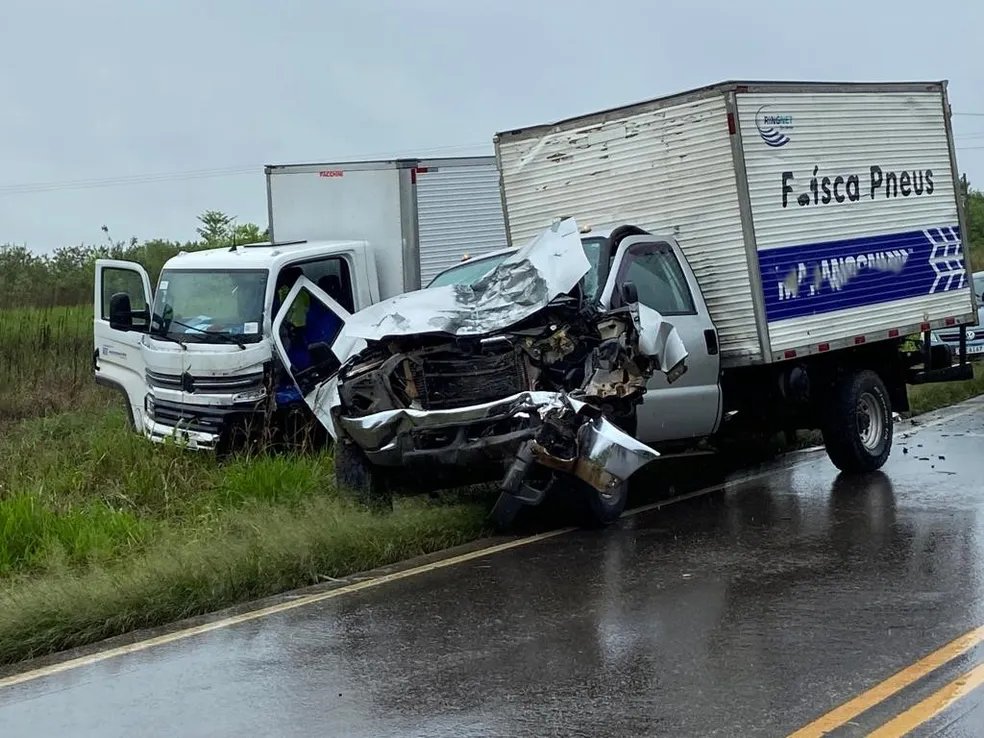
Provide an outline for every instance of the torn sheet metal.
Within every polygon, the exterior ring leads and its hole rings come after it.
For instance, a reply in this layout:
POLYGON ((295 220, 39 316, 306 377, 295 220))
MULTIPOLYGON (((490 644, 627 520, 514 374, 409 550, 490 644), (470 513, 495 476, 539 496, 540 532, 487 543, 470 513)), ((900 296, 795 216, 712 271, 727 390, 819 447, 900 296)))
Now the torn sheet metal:
POLYGON ((665 374, 670 384, 686 371, 685 361, 690 354, 672 323, 666 321, 658 311, 639 303, 634 306, 632 313, 639 340, 639 351, 657 360, 657 368, 665 374))
POLYGON ((485 276, 470 285, 449 285, 410 292, 376 303, 355 314, 346 325, 346 335, 372 340, 381 340, 387 337, 444 333, 456 336, 482 335, 514 325, 541 310, 557 297, 571 291, 591 267, 583 249, 578 228, 574 219, 565 219, 547 229, 485 276))
POLYGON ((642 466, 659 457, 658 452, 627 434, 606 418, 597 408, 561 394, 553 405, 543 411, 544 424, 531 443, 532 457, 543 466, 576 476, 600 492, 610 491, 625 481, 642 466))
MULTIPOLYGON (((590 469, 581 471, 577 475, 600 491, 607 489, 627 479, 644 465, 658 458, 659 453, 647 445, 642 443, 620 429, 598 412, 594 412, 592 417, 580 426, 578 432, 579 457, 590 469)), ((588 406, 568 397, 573 408, 580 414, 588 406)))

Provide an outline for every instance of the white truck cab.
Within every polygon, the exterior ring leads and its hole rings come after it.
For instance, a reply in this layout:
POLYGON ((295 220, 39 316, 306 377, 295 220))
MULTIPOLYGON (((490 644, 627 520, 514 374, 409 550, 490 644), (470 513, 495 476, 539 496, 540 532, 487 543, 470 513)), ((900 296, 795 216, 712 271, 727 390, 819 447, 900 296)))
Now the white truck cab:
MULTIPOLYGON (((178 254, 163 267, 156 292, 152 294, 147 271, 138 263, 99 259, 95 267, 94 366, 96 382, 125 393, 133 428, 156 442, 174 437, 195 449, 216 449, 223 432, 264 428, 263 415, 300 400, 289 381, 280 381, 270 339, 272 318, 283 296, 300 274, 308 278, 352 313, 380 299, 374 258, 368 242, 350 241, 263 243, 178 254)), ((298 325, 305 326, 311 317, 298 310, 293 317, 298 325)))
MULTIPOLYGON (((271 324, 284 297, 299 276, 304 276, 351 314, 390 296, 413 290, 466 254, 480 256, 507 246, 495 157, 456 157, 266 166, 266 181, 270 242, 181 253, 164 264, 155 294, 146 270, 138 263, 99 259, 95 274, 93 364, 96 382, 124 393, 134 429, 156 442, 174 438, 193 449, 216 449, 270 430, 282 430, 307 411, 295 385, 283 371, 271 342, 271 324)), ((289 323, 298 330, 298 346, 321 324, 332 320, 321 306, 293 306, 289 323)), ((321 427, 307 418, 298 430, 308 433, 321 427)))

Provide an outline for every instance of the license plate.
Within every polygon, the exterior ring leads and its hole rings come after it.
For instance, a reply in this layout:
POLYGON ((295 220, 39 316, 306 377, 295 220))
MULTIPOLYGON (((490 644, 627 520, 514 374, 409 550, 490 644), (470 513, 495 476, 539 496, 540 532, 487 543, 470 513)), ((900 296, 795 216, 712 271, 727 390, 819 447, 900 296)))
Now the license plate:
POLYGON ((984 353, 984 345, 977 345, 973 346, 967 346, 967 355, 974 354, 980 354, 984 353))

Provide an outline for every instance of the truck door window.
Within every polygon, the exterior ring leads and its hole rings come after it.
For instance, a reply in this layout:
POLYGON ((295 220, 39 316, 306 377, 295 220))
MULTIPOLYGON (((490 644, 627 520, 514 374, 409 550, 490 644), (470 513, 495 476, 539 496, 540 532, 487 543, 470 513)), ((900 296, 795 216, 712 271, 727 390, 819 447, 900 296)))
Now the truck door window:
POLYGON ((293 265, 302 271, 303 275, 316 284, 321 289, 350 313, 355 312, 351 272, 347 260, 340 256, 334 256, 293 265))
POLYGON ((144 287, 139 273, 133 270, 110 267, 103 269, 101 296, 101 319, 108 321, 110 317, 110 306, 112 295, 119 293, 129 294, 131 310, 136 311, 142 310, 147 307, 144 296, 144 287))
POLYGON ((637 244, 628 249, 623 259, 616 284, 620 285, 626 282, 634 282, 640 303, 667 316, 696 314, 695 304, 682 269, 672 249, 667 244, 637 244))

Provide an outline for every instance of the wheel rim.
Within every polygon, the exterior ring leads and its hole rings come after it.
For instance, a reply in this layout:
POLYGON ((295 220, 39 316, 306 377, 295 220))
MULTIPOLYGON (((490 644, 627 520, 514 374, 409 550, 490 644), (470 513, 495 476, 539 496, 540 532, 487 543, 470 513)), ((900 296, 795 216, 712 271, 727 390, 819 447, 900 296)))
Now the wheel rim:
POLYGON ((873 394, 866 392, 861 395, 858 402, 856 418, 858 436, 865 449, 872 452, 877 452, 882 444, 885 427, 881 404, 873 394))

